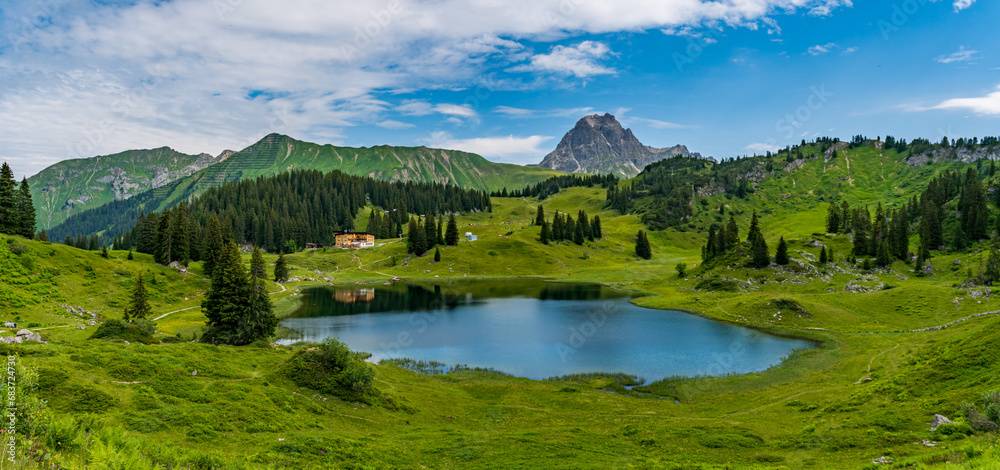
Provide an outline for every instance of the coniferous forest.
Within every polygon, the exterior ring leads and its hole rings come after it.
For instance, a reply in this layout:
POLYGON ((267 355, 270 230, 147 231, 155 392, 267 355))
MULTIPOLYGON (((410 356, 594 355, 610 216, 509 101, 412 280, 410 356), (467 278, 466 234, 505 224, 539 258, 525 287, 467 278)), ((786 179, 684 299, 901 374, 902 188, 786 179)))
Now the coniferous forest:
MULTIPOLYGON (((490 210, 490 199, 484 192, 437 184, 389 182, 347 175, 341 172, 294 171, 272 177, 229 183, 207 191, 190 202, 182 202, 175 207, 160 213, 139 213, 135 225, 108 240, 117 250, 134 248, 141 253, 153 254, 157 261, 165 264, 174 261, 200 260, 211 218, 217 218, 222 239, 242 244, 252 244, 271 252, 291 252, 302 248, 308 243, 332 243, 334 230, 355 230, 354 219, 363 207, 371 205, 385 209, 387 216, 380 218, 379 237, 397 237, 410 214, 458 213, 490 210)), ((73 245, 95 250, 102 244, 96 235, 85 236, 81 234, 71 241, 73 245)))

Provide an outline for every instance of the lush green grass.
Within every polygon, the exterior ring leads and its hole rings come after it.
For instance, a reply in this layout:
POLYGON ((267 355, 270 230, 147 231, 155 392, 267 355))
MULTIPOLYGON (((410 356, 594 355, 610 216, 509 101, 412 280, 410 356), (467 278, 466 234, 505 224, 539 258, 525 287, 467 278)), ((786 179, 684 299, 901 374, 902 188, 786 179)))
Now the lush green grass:
MULTIPOLYGON (((494 212, 460 216, 460 232, 476 232, 480 240, 442 249, 442 262, 408 256, 400 240, 380 240, 377 249, 309 251, 288 256, 295 281, 273 297, 281 314, 294 310, 299 288, 318 283, 380 282, 393 277, 412 279, 529 276, 598 282, 646 294, 633 302, 646 307, 681 309, 722 321, 820 341, 818 348, 799 352, 769 371, 739 376, 665 379, 623 394, 625 381, 614 374, 572 377, 564 381, 535 381, 476 370, 426 376, 392 364, 375 365, 375 387, 390 401, 375 406, 350 402, 294 384, 281 371, 299 350, 294 347, 227 347, 183 342, 145 345, 86 340, 93 331, 64 328, 41 331, 50 344, 17 346, 24 364, 39 371, 40 394, 58 419, 97 420, 93 432, 56 458, 74 465, 116 454, 194 468, 216 460, 228 467, 371 468, 863 468, 876 457, 889 456, 911 468, 995 468, 997 437, 956 437, 931 432, 927 423, 935 413, 958 418, 961 404, 1000 386, 996 333, 1000 317, 980 317, 941 331, 910 332, 997 308, 997 299, 974 299, 968 289, 954 288, 965 279, 965 266, 979 264, 976 252, 940 254, 933 259, 936 275, 916 278, 902 262, 890 271, 863 273, 843 262, 851 244, 846 237, 820 235, 825 208, 819 194, 777 197, 802 184, 824 189, 845 182, 819 158, 794 173, 766 181, 749 201, 714 196, 687 226, 651 234, 654 259, 640 262, 632 253, 638 218, 605 211, 600 188, 571 188, 542 202, 548 211, 600 213, 607 237, 594 243, 540 245, 538 227, 529 226, 539 202, 531 199, 495 199, 494 212), (768 241, 786 236, 793 259, 818 256, 817 242, 834 248, 840 261, 824 268, 771 268, 759 271, 721 265, 708 270, 698 266, 705 225, 715 220, 722 202, 739 214, 744 235, 750 209, 761 210, 768 241), (736 281, 737 291, 698 291, 694 286, 716 276, 736 281), (851 281, 890 288, 860 294, 844 291, 851 281), (680 260, 693 266, 687 278, 679 280, 673 267, 680 260), (914 445, 924 439, 940 442, 936 448, 914 445)), ((111 317, 119 314, 131 280, 139 271, 155 273, 154 310, 163 313, 197 305, 208 284, 196 263, 185 277, 140 255, 130 263, 117 251, 108 259, 72 248, 19 240, 36 257, 34 268, 4 279, 2 293, 21 302, 2 315, 48 326, 83 324, 56 306, 68 302, 111 317), (54 269, 54 281, 40 274, 54 269)), ((842 191, 853 203, 885 199, 910 178, 928 178, 932 173, 920 168, 883 181, 877 169, 885 162, 860 158, 850 166, 857 190, 842 191)), ((172 314, 156 322, 164 337, 179 333, 186 341, 199 332, 204 318, 197 308, 172 314)), ((0 249, 0 267, 21 261, 0 249)))

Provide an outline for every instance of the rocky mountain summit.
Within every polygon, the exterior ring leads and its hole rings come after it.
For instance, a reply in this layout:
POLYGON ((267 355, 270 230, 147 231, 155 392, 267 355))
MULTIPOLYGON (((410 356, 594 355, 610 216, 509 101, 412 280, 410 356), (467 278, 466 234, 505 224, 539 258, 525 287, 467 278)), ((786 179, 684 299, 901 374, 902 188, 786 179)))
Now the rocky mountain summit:
POLYGON ((690 152, 684 144, 666 148, 656 148, 644 145, 635 136, 630 129, 625 129, 612 114, 600 115, 596 114, 583 117, 562 139, 555 150, 548 154, 541 162, 540 166, 568 172, 589 173, 612 173, 629 178, 634 177, 648 164, 667 158, 680 155, 701 158, 700 154, 690 152))

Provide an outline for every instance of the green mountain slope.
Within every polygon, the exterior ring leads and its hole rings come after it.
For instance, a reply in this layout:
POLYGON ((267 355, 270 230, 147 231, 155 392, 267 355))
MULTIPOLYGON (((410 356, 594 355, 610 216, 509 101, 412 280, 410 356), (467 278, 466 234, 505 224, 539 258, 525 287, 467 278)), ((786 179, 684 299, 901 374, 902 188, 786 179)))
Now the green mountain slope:
POLYGON ((365 176, 392 181, 431 182, 487 191, 524 187, 566 173, 546 168, 494 163, 472 153, 421 147, 403 147, 381 146, 366 148, 337 147, 299 141, 284 135, 270 134, 255 144, 214 165, 126 200, 119 200, 70 217, 48 232, 55 241, 82 233, 125 231, 133 226, 140 212, 159 211, 223 183, 264 176, 270 176, 296 169, 311 169, 323 171, 339 170, 351 175, 365 176))
POLYGON ((38 229, 47 229, 59 224, 71 215, 106 204, 115 200, 127 199, 146 190, 157 188, 217 163, 218 159, 207 154, 195 155, 185 154, 166 147, 154 149, 131 150, 111 155, 61 161, 28 178, 36 208, 38 229))

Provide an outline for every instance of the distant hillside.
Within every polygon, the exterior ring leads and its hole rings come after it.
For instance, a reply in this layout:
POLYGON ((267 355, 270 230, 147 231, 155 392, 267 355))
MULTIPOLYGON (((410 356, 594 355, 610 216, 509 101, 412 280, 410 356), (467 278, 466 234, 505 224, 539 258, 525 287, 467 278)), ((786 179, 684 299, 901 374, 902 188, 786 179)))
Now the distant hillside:
POLYGON ((545 157, 539 166, 570 172, 597 173, 611 173, 628 178, 636 176, 646 165, 668 158, 677 156, 701 158, 700 154, 690 152, 685 145, 679 145, 668 148, 655 148, 644 145, 636 138, 630 129, 624 129, 614 116, 608 113, 603 116, 595 114, 580 119, 574 128, 563 137, 556 149, 545 157))
POLYGON ((489 192, 506 188, 521 188, 564 173, 552 169, 495 163, 471 153, 422 147, 403 147, 379 146, 368 148, 340 147, 303 142, 281 134, 270 134, 251 146, 214 165, 125 201, 117 201, 67 219, 64 224, 51 228, 49 235, 54 240, 61 240, 67 235, 87 234, 106 230, 123 231, 134 225, 137 212, 161 211, 181 201, 224 183, 262 176, 270 176, 296 169, 312 169, 326 172, 336 170, 355 176, 364 176, 390 181, 408 181, 447 184, 489 192))
POLYGON ((210 166, 225 158, 227 153, 215 158, 207 154, 191 155, 178 152, 168 147, 142 150, 131 150, 111 155, 80 159, 66 160, 48 167, 28 179, 36 208, 38 229, 47 229, 60 223, 73 214, 101 206, 115 200, 126 199, 147 190, 157 188, 210 166))

